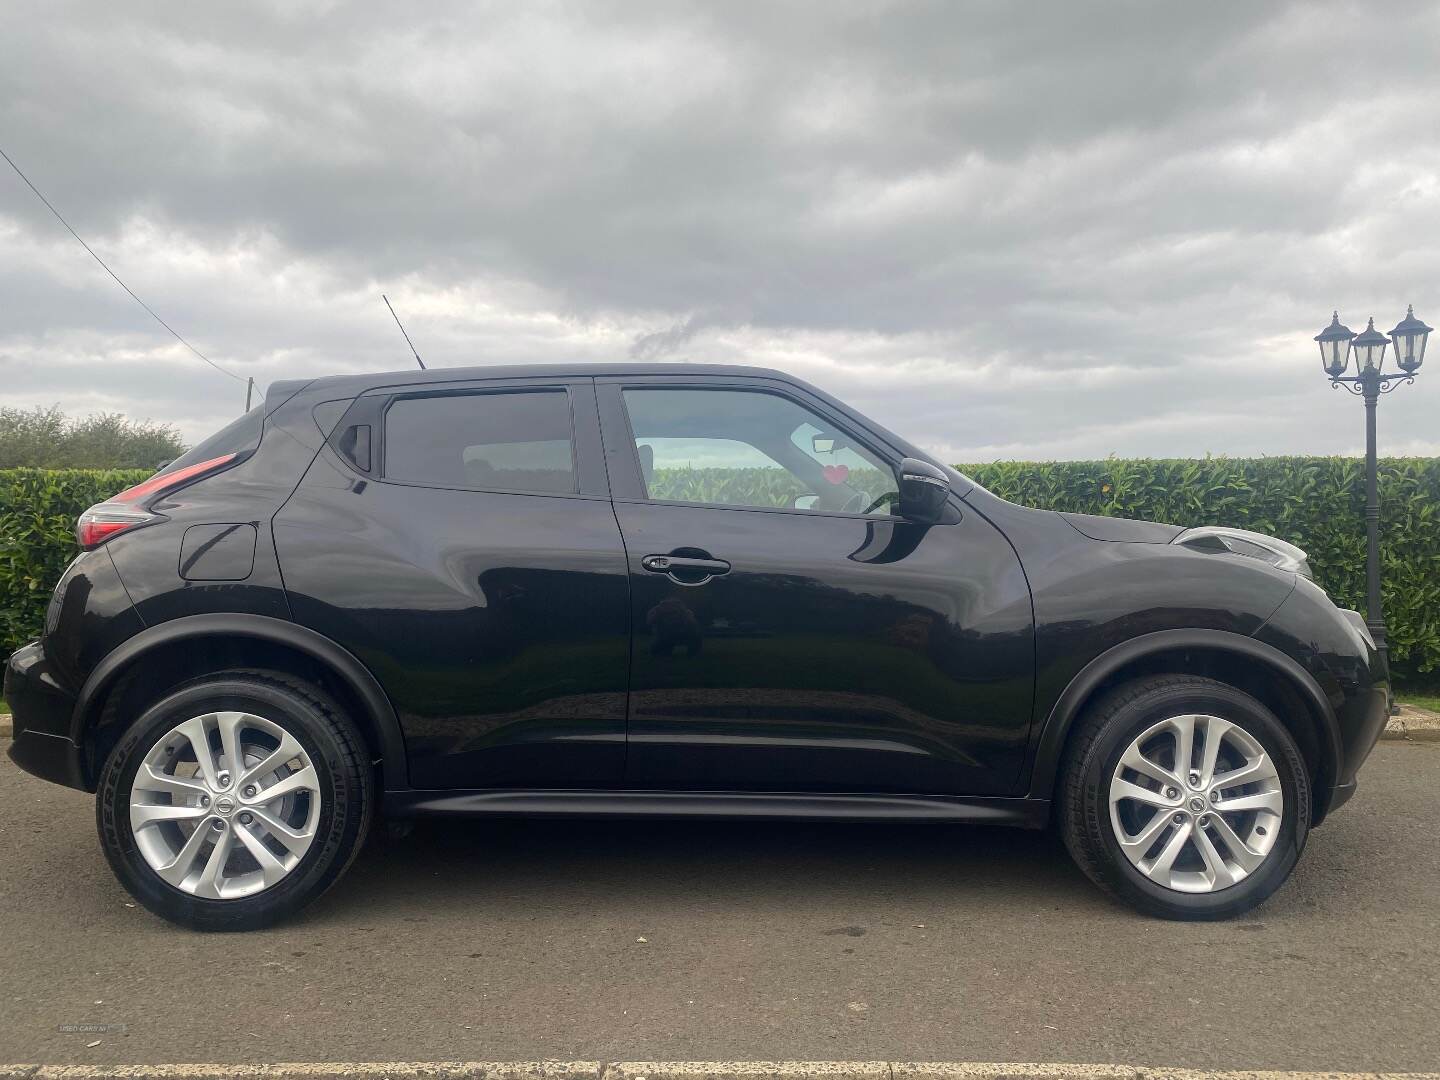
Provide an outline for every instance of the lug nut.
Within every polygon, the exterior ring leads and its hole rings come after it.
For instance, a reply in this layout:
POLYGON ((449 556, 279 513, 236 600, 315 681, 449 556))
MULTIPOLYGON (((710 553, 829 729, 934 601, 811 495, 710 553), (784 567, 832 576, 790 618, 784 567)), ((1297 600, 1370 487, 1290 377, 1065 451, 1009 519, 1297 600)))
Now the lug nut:
POLYGON ((1209 816, 1202 814, 1198 819, 1197 824, 1202 827, 1208 826, 1210 821, 1209 816))
POLYGON ((217 776, 217 782, 222 788, 229 786, 231 779, 229 772, 225 771, 221 771, 217 776))
POLYGON ((1165 797, 1173 799, 1179 797, 1179 789, 1174 787, 1169 787, 1165 789, 1165 797))
POLYGON ((253 815, 248 812, 244 812, 239 815, 239 819, 240 823, 249 826, 253 821, 253 815))
POLYGON ((1201 778, 1199 773, 1195 771, 1190 771, 1188 778, 1189 782, 1192 787, 1199 787, 1201 778))
POLYGON ((1175 824, 1183 824, 1186 819, 1186 815, 1183 813, 1177 813, 1172 817, 1175 824))
POLYGON ((208 794, 201 794, 199 798, 199 803, 201 807, 208 807, 210 803, 210 799, 208 794))
POLYGON ((212 820, 212 830, 218 833, 225 831, 225 825, 223 821, 217 818, 217 819, 212 820))
POLYGON ((1221 798, 1221 793, 1218 789, 1211 791, 1209 798, 1212 803, 1218 803, 1221 798))
POLYGON ((257 795, 257 789, 255 785, 247 785, 242 792, 243 796, 248 798, 257 795))

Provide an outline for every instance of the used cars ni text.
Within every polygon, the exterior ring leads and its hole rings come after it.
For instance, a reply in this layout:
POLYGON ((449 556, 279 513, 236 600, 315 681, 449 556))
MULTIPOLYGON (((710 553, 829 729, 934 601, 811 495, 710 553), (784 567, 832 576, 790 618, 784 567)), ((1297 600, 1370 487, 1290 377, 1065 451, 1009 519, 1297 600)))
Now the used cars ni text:
POLYGON ((1359 615, 1336 607, 1311 579, 1303 551, 1259 534, 1039 511, 1011 504, 825 393, 779 372, 723 366, 577 366, 425 370, 275 383, 261 404, 150 479, 86 511, 76 526, 81 551, 55 588, 41 639, 10 656, 4 686, 15 717, 11 757, 30 773, 95 794, 101 846, 119 879, 148 909, 193 928, 234 929, 264 925, 310 902, 340 879, 378 816, 457 815, 710 816, 1054 825, 1089 878, 1145 913, 1172 918, 1221 918, 1251 909, 1285 881, 1313 829, 1348 799, 1389 711, 1389 678, 1359 615))

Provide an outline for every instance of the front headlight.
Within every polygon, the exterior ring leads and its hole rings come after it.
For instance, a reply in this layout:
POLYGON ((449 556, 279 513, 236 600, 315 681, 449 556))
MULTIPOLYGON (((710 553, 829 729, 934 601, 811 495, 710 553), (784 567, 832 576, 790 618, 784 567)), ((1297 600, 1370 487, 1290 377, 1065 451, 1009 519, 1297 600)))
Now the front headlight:
POLYGON ((1297 573, 1307 578, 1312 578, 1307 553, 1294 545, 1270 536, 1246 530, 1216 526, 1203 526, 1186 530, 1175 537, 1170 543, 1186 546, 1194 550, 1214 554, 1229 553, 1259 559, 1279 569, 1297 573))

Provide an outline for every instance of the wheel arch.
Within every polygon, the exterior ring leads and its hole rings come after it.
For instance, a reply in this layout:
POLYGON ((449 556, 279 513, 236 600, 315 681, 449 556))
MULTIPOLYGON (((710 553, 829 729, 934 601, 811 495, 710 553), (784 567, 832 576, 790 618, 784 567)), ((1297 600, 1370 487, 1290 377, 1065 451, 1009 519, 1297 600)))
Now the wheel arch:
POLYGON ((131 711, 126 704, 153 701, 157 693, 199 674, 226 666, 272 667, 318 681, 349 711, 379 762, 385 790, 408 789, 408 771, 403 736, 391 701, 367 667, 346 649, 325 636, 300 625, 265 616, 233 613, 217 613, 183 617, 152 626, 125 641, 98 664, 79 691, 71 721, 71 739, 84 750, 87 783, 92 789, 108 749, 131 711), (160 671, 162 686, 141 685, 142 674, 160 671))
POLYGON ((1249 637, 1220 630, 1182 629, 1150 633, 1119 644, 1092 660, 1068 684, 1047 715, 1037 742, 1031 777, 1031 797, 1053 799, 1071 738, 1088 706, 1111 688, 1138 677, 1159 674, 1196 674, 1210 676, 1251 694, 1272 710, 1295 738, 1311 771, 1314 800, 1312 822, 1318 825, 1330 807, 1343 751, 1335 712, 1319 683, 1297 661, 1271 646, 1249 637))

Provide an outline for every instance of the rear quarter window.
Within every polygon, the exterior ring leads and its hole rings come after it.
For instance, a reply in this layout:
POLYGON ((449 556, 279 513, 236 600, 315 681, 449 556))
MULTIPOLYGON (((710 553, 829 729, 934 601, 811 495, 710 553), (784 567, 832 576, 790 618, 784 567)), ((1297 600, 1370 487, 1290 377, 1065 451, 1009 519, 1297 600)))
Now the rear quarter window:
POLYGON ((238 454, 251 452, 258 448, 261 439, 265 414, 264 401, 165 466, 160 472, 166 473, 231 453, 238 454))

